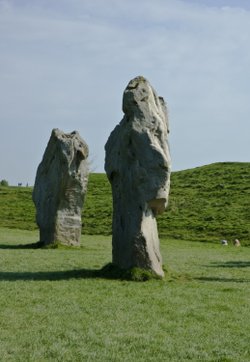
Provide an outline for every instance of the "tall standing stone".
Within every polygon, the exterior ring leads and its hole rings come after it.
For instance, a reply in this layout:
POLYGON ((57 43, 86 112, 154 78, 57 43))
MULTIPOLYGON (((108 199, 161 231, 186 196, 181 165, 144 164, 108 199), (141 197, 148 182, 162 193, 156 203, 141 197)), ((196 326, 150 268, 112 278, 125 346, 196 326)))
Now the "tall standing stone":
POLYGON ((51 136, 41 162, 37 170, 36 178, 33 193, 33 198, 36 208, 36 218, 40 231, 40 243, 44 245, 59 243, 69 245, 79 245, 80 241, 82 221, 81 223, 81 216, 88 179, 88 165, 87 161, 88 153, 88 145, 83 141, 78 132, 75 131, 69 134, 64 133, 58 129, 53 129, 51 136))
POLYGON ((166 105, 163 98, 157 96, 155 91, 144 77, 137 77, 130 81, 123 94, 123 107, 124 117, 111 133, 105 147, 106 152, 105 169, 112 187, 113 201, 113 237, 112 241, 113 249, 113 263, 123 269, 129 269, 133 267, 138 267, 150 270, 160 276, 164 275, 162 268, 162 260, 159 248, 159 241, 156 220, 156 216, 164 211, 167 205, 170 186, 171 161, 167 139, 169 129, 166 105))

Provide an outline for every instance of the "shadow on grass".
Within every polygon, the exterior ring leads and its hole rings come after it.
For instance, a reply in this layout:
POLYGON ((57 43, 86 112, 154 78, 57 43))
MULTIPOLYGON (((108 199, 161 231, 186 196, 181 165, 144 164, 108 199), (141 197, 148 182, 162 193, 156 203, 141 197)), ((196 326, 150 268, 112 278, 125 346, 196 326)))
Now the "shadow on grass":
POLYGON ((114 280, 141 281, 146 281, 152 279, 162 279, 150 271, 138 268, 132 268, 128 270, 124 270, 119 268, 111 263, 110 263, 99 269, 80 269, 59 271, 39 272, 0 272, 0 281, 16 281, 20 280, 25 281, 56 281, 74 279, 95 279, 97 278, 114 280))
POLYGON ((215 277, 198 277, 193 279, 206 282, 228 282, 245 283, 249 283, 250 281, 250 279, 240 278, 233 278, 215 277))
POLYGON ((81 247, 79 246, 69 245, 65 245, 57 243, 50 244, 46 245, 43 243, 39 241, 35 243, 23 244, 14 245, 4 244, 0 244, 0 249, 10 249, 14 250, 21 249, 27 249, 25 250, 32 249, 41 249, 45 250, 56 249, 72 249, 70 250, 78 249, 81 247))
POLYGON ((9 281, 16 281, 20 280, 25 281, 56 281, 72 279, 81 279, 96 278, 100 277, 100 270, 90 269, 81 269, 77 270, 54 271, 46 272, 0 272, 0 280, 9 281))
POLYGON ((209 265, 209 267, 213 267, 230 268, 243 268, 250 267, 250 261, 228 261, 223 263, 219 262, 214 262, 210 263, 213 265, 209 265))
POLYGON ((23 244, 14 245, 4 244, 0 244, 0 249, 13 249, 11 250, 20 249, 37 249, 42 247, 42 244, 39 242, 35 242, 37 243, 23 244))

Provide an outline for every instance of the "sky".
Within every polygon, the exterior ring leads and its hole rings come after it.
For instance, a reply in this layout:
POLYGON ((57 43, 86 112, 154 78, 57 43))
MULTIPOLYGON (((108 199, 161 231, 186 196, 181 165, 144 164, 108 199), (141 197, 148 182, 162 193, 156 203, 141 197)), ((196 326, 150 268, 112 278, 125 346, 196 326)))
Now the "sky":
POLYGON ((0 180, 5 179, 12 185, 19 183, 33 185, 37 168, 41 160, 53 128, 58 128, 68 133, 77 130, 89 146, 91 172, 104 172, 104 146, 110 133, 123 117, 122 106, 122 95, 129 81, 139 75, 146 77, 159 95, 164 97, 168 108, 170 128, 169 142, 171 147, 172 167, 173 171, 188 169, 215 162, 239 161, 250 162, 250 9, 250 0, 68 0, 0 0, 0 180))

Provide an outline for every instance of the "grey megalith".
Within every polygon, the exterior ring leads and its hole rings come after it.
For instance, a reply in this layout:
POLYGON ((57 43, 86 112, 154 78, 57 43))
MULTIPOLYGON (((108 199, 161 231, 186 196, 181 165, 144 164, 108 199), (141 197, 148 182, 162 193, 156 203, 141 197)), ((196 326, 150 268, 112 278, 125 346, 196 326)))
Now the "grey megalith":
POLYGON ((87 160, 88 154, 88 145, 83 141, 78 132, 75 131, 69 134, 64 133, 58 129, 53 129, 41 162, 38 166, 33 194, 33 198, 36 208, 36 218, 40 231, 40 243, 45 245, 58 243, 68 245, 79 245, 80 241, 82 221, 81 216, 88 179, 88 164, 87 160))
POLYGON ((137 267, 149 270, 160 276, 164 275, 162 267, 162 260, 160 252, 156 216, 164 211, 167 205, 170 186, 171 161, 167 139, 169 129, 166 105, 162 97, 158 97, 155 91, 146 79, 140 76, 130 81, 123 94, 123 107, 124 117, 111 133, 105 146, 106 154, 105 169, 112 188, 113 202, 113 224, 112 253, 113 263, 123 269, 129 269, 133 267, 137 267))

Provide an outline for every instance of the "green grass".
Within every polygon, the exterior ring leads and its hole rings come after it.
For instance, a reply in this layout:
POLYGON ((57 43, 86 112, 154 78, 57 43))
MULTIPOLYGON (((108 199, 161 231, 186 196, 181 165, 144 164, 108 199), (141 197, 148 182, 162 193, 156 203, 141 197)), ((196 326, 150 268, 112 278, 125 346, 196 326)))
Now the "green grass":
POLYGON ((38 241, 38 232, 0 228, 0 339, 1 361, 112 361, 116 362, 131 361, 201 361, 248 362, 250 358, 250 346, 249 342, 250 328, 249 319, 250 297, 250 249, 245 247, 237 248, 217 244, 161 239, 161 249, 167 273, 165 280, 152 280, 141 283, 107 278, 100 273, 101 268, 111 261, 111 241, 109 236, 82 236, 81 248, 71 249, 31 249, 21 247, 38 241))
POLYGON ((32 188, 28 187, 0 187, 0 226, 5 227, 21 229, 26 230, 33 230, 37 228, 35 221, 35 208, 32 199, 32 188))
MULTIPOLYGON (((166 212, 158 218, 158 227, 161 237, 165 237, 186 240, 216 242, 225 238, 231 242, 237 237, 243 245, 250 245, 250 163, 218 163, 184 171, 174 172, 171 177, 171 188, 169 206, 166 212)), ((111 189, 105 174, 91 174, 89 180, 88 191, 83 213, 83 234, 96 235, 110 235, 112 220, 112 200, 111 189)), ((35 209, 31 198, 32 188, 0 187, 0 226, 28 230, 36 230, 35 209)))
POLYGON ((173 237, 179 239, 205 241, 217 241, 226 238, 231 242, 236 238, 240 239, 243 244, 250 246, 250 163, 217 163, 211 165, 200 167, 193 169, 174 173, 172 179, 172 185, 170 196, 169 210, 161 216, 158 220, 159 229, 162 236, 173 237))

